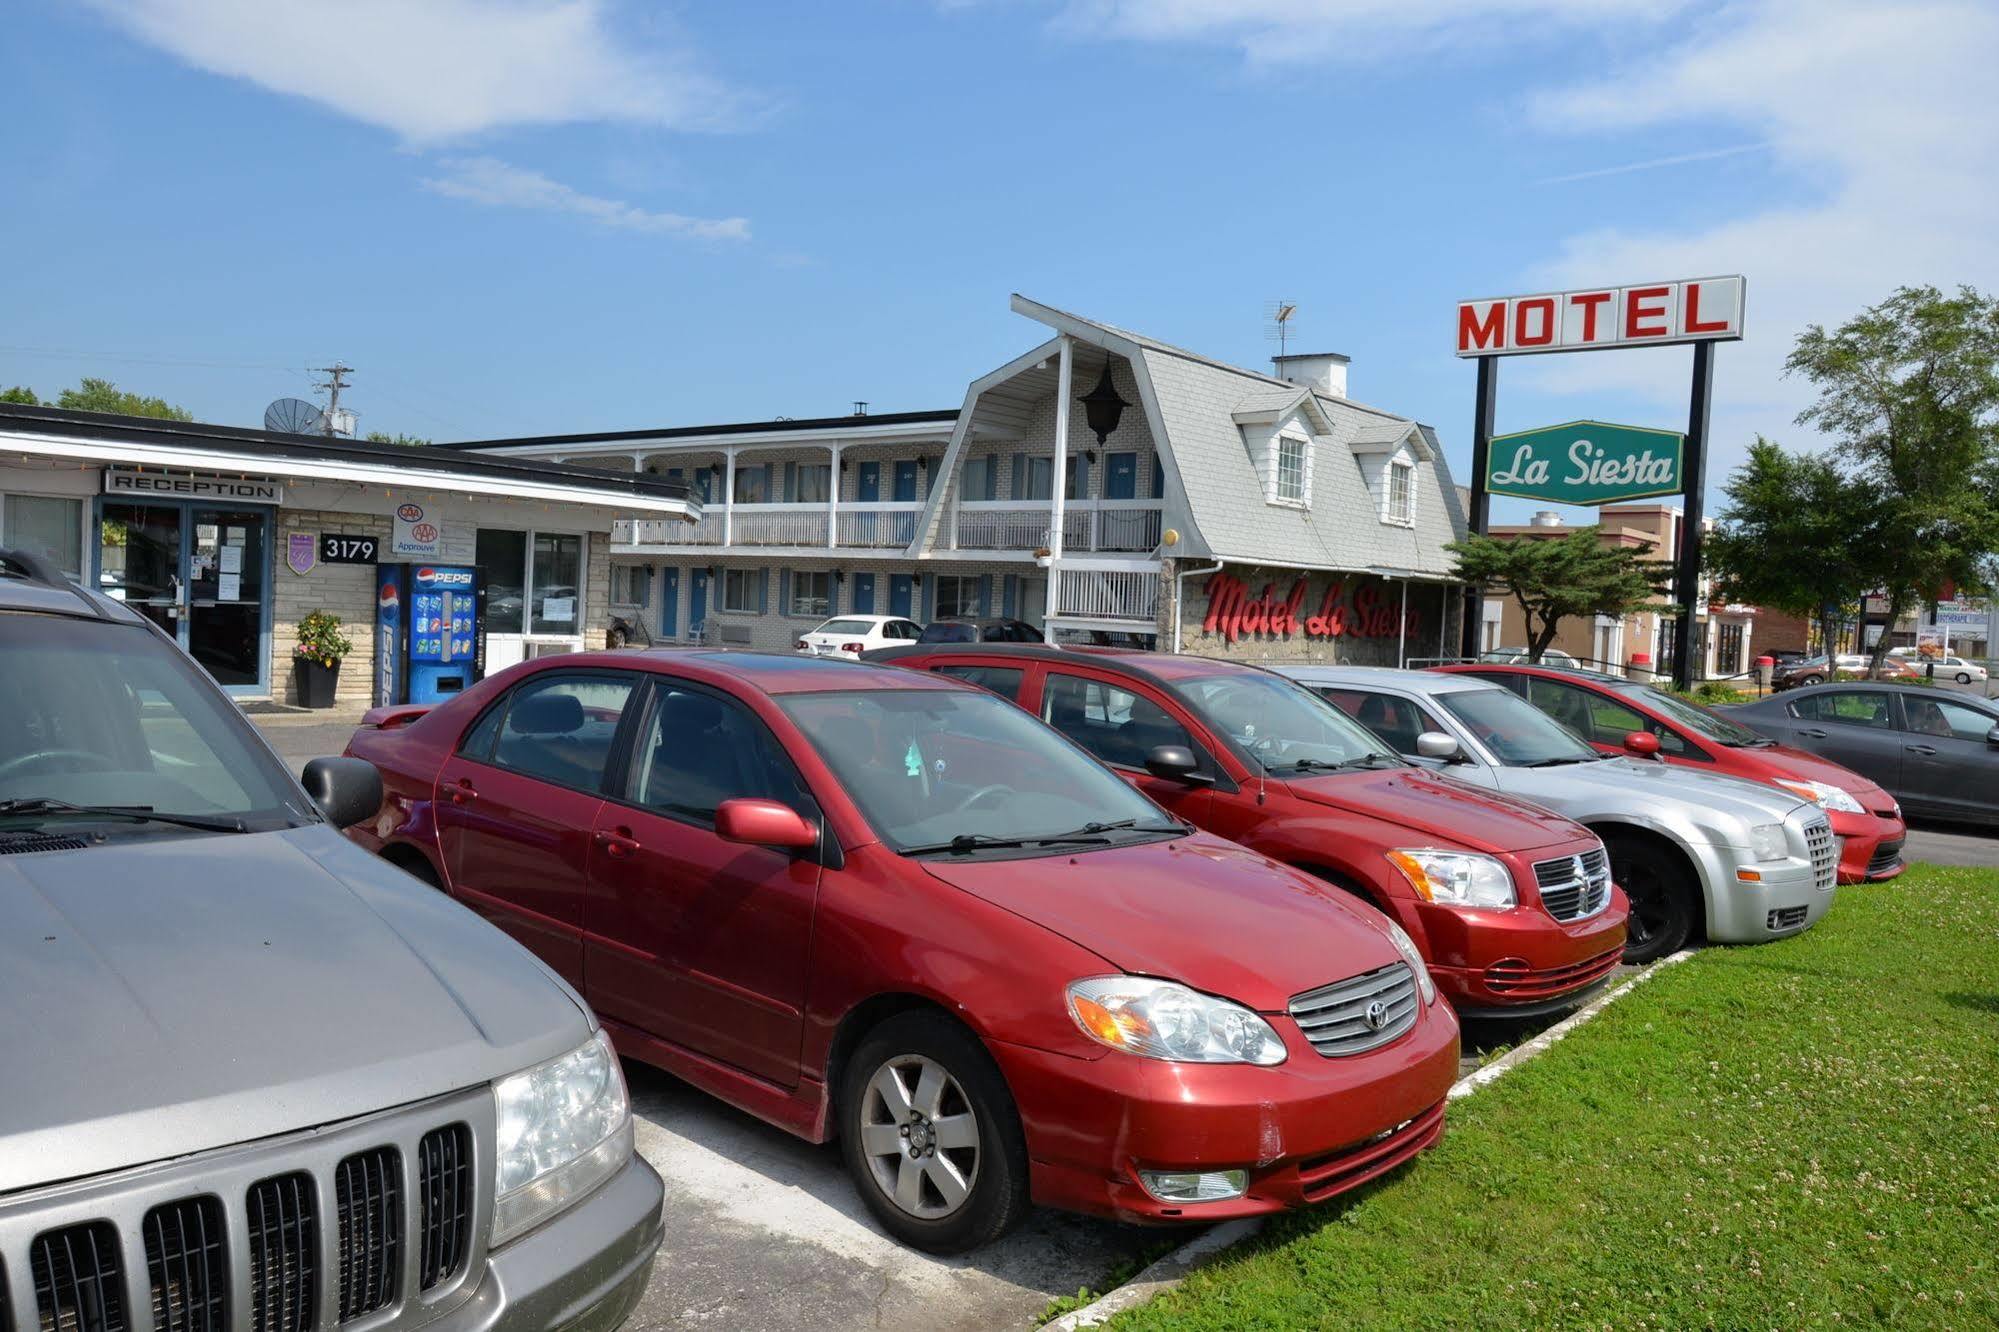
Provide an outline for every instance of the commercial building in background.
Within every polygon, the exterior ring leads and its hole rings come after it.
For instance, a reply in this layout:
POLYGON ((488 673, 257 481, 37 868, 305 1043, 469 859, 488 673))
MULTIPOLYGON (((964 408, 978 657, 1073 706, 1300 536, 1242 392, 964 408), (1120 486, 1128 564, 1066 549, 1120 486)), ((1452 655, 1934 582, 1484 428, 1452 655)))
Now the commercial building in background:
POLYGON ((1449 652, 1458 599, 1444 545, 1464 532, 1462 510, 1434 431, 1408 418, 1349 400, 1344 355, 1280 357, 1280 377, 1234 366, 1015 296, 1011 308, 1048 328, 1047 340, 971 383, 958 409, 479 441, 444 446, 469 456, 554 461, 688 487, 703 507, 698 523, 638 517, 614 525, 609 551, 612 603, 643 620, 655 639, 782 649, 834 613, 891 613, 924 622, 955 616, 1000 616, 1053 625, 1059 639, 1146 644, 1230 657, 1386 664, 1449 652))
MULTIPOLYGON (((1679 624, 1667 597, 1661 596, 1656 606, 1621 618, 1600 616, 1563 622, 1551 646, 1600 669, 1669 671, 1673 636, 1679 624)), ((1752 605, 1709 602, 1703 577, 1695 644, 1696 677, 1713 679, 1741 675, 1753 668, 1760 610, 1752 605)), ((1669 504, 1610 505, 1598 510, 1598 540, 1608 545, 1648 551, 1655 560, 1677 559, 1684 510, 1669 504)), ((1495 592, 1482 601, 1481 651, 1525 646, 1528 640, 1524 613, 1512 598, 1495 592)), ((1525 525, 1493 525, 1489 533, 1497 539, 1559 539, 1572 531, 1556 511, 1543 510, 1525 525)))
POLYGON ((233 696, 294 702, 293 650, 299 621, 316 609, 338 616, 355 649, 342 665, 337 698, 345 706, 396 700, 411 687, 442 694, 529 656, 601 644, 607 623, 613 522, 697 523, 702 511, 683 488, 657 476, 617 476, 544 462, 292 434, 0 404, 0 544, 41 554, 72 578, 140 610, 178 640, 233 696), (484 592, 470 610, 432 590, 451 569, 454 587, 484 592), (384 601, 394 601, 401 642, 389 642, 375 629, 384 601), (413 612, 434 603, 456 622, 432 627, 413 612))

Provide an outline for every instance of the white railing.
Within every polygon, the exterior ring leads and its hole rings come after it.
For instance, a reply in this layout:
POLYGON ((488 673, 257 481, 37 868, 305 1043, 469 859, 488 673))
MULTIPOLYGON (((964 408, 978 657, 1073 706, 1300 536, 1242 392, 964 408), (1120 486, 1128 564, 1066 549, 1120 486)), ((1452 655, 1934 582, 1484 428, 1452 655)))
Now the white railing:
MULTIPOLYGON (((828 547, 829 513, 823 501, 806 503, 710 504, 695 524, 675 519, 618 519, 612 525, 612 545, 627 554, 687 547, 828 547)), ((1081 500, 1065 504, 1063 542, 1065 553, 1146 553, 1157 549, 1162 527, 1159 501, 1081 500)), ((951 545, 960 550, 1030 551, 1050 544, 1051 516, 1049 501, 981 501, 958 504, 950 516, 951 545)), ((900 550, 915 540, 926 504, 921 501, 840 503, 834 527, 840 549, 900 550)))
POLYGON ((671 546, 713 546, 722 544, 723 530, 723 516, 719 507, 707 511, 701 519, 693 523, 675 519, 616 519, 611 526, 613 547, 624 546, 666 547, 671 546))
POLYGON ((1160 574, 1156 569, 1142 569, 1105 563, 1087 562, 1080 567, 1066 560, 1058 566, 1057 615, 1085 619, 1155 622, 1160 574))
POLYGON ((827 546, 828 514, 823 501, 807 504, 762 503, 733 505, 731 546, 827 546))
MULTIPOLYGON (((1116 500, 1074 500, 1065 502, 1063 541, 1064 549, 1086 552, 1150 552, 1158 546, 1161 527, 1160 501, 1116 500)), ((1048 545, 1053 522, 1049 500, 1033 501, 965 501, 957 505, 952 518, 956 548, 975 550, 1030 550, 1048 545)))
POLYGON ((837 535, 839 546, 879 549, 902 549, 912 542, 925 505, 920 501, 908 502, 886 502, 842 503, 838 511, 837 535))

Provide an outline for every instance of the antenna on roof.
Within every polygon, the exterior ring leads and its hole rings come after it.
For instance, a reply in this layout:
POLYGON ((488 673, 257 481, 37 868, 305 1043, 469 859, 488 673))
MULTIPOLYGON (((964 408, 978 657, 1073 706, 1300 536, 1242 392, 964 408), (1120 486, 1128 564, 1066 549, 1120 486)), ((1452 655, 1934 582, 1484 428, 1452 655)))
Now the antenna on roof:
POLYGON ((340 435, 351 436, 354 432, 354 413, 339 406, 341 391, 348 387, 345 377, 354 371, 337 359, 330 367, 308 367, 309 373, 324 374, 328 379, 314 383, 315 392, 327 393, 329 397, 328 407, 323 412, 319 431, 329 436, 340 435))
POLYGON ((1279 348, 1278 357, 1282 358, 1286 354, 1289 334, 1295 328, 1294 319, 1298 307, 1295 302, 1279 299, 1268 303, 1266 307, 1266 319, 1265 340, 1277 342, 1279 348))
POLYGON ((269 403, 264 414, 264 429, 288 433, 315 434, 324 432, 325 422, 322 412, 310 402, 296 398, 282 398, 269 403))

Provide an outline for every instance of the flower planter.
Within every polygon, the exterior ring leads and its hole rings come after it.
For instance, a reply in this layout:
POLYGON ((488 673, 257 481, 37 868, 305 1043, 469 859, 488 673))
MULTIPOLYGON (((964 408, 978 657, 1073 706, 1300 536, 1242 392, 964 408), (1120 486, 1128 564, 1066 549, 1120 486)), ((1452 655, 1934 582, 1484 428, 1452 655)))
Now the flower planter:
POLYGON ((330 667, 317 660, 297 657, 294 662, 296 692, 300 706, 315 709, 326 709, 334 707, 340 664, 337 658, 330 667))

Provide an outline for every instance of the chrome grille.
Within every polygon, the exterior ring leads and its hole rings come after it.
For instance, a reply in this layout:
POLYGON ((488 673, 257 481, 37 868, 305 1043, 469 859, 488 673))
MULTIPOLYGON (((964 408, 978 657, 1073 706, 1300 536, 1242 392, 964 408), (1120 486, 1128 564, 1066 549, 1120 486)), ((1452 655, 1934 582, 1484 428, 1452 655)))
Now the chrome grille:
POLYGON ((102 1222, 92 1222, 42 1234, 33 1244, 30 1260, 35 1299, 41 1332, 124 1332, 128 1328, 118 1237, 112 1226, 102 1222))
POLYGON ((1407 964, 1400 962, 1301 994, 1291 998, 1287 1009, 1308 1040, 1322 1056, 1339 1057, 1361 1053, 1386 1044, 1408 1031, 1416 1020, 1418 1001, 1416 979, 1407 964))
POLYGON ((1838 847, 1828 821, 1822 817, 1805 825, 1805 835, 1814 873, 1814 884, 1820 891, 1829 891, 1835 886, 1837 873, 1838 847))
POLYGON ((225 1225, 219 1200, 209 1196, 176 1201, 153 1208, 145 1217, 143 1231, 155 1332, 221 1332, 227 1325, 225 1311, 228 1288, 225 1225))
POLYGON ((1606 850, 1600 846, 1582 854, 1540 861, 1533 866, 1543 906, 1558 920, 1580 919, 1601 911, 1610 899, 1611 878, 1606 850))

